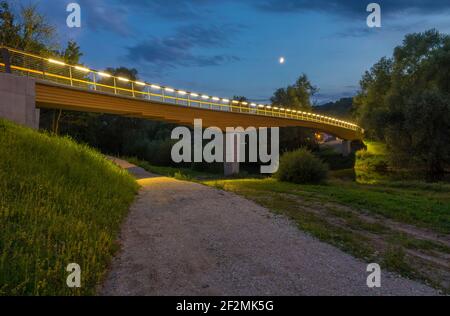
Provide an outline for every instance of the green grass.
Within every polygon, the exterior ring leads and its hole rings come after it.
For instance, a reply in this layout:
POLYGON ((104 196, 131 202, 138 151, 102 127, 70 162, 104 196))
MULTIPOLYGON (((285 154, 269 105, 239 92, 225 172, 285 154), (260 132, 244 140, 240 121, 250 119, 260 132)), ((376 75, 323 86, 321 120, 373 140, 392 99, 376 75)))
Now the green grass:
POLYGON ((0 120, 0 295, 92 295, 96 293, 96 288, 102 280, 112 256, 117 249, 116 239, 120 226, 137 191, 137 185, 132 177, 108 161, 99 153, 85 146, 79 145, 67 138, 62 138, 40 133, 0 120), (81 289, 71 289, 66 286, 66 266, 72 262, 81 265, 81 289))
POLYGON ((176 168, 172 167, 156 166, 152 165, 146 161, 141 160, 133 157, 123 157, 121 158, 144 169, 152 173, 169 177, 175 178, 180 180, 184 180, 196 182, 203 180, 214 179, 220 179, 221 175, 198 171, 188 168, 176 168))
POLYGON ((333 202, 352 207, 359 210, 372 212, 402 222, 430 229, 445 234, 450 234, 450 192, 426 191, 415 187, 401 188, 397 186, 390 187, 386 184, 380 185, 368 185, 358 184, 348 181, 331 180, 327 185, 299 185, 282 182, 269 178, 266 179, 220 180, 207 181, 206 184, 220 186, 227 190, 241 192, 249 189, 261 192, 269 192, 293 194, 306 199, 311 199, 322 202, 333 202))

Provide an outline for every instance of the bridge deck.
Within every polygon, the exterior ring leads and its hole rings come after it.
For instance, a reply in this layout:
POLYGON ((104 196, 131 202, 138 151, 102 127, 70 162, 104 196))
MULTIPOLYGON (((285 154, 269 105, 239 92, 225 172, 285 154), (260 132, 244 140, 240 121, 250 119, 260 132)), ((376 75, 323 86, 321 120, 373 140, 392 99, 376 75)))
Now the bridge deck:
POLYGON ((259 127, 279 127, 298 126, 315 129, 331 134, 343 139, 352 140, 359 139, 359 135, 352 130, 338 126, 329 125, 312 121, 303 121, 292 118, 267 116, 250 113, 240 113, 221 110, 215 110, 169 104, 155 101, 145 101, 123 96, 113 96, 102 92, 88 91, 79 88, 63 86, 43 81, 37 81, 36 88, 36 99, 38 107, 42 108, 113 114, 146 119, 159 120, 184 125, 192 125, 195 119, 202 118, 204 127, 216 126, 224 130, 228 127, 236 127, 240 126, 246 128, 250 126, 259 127))

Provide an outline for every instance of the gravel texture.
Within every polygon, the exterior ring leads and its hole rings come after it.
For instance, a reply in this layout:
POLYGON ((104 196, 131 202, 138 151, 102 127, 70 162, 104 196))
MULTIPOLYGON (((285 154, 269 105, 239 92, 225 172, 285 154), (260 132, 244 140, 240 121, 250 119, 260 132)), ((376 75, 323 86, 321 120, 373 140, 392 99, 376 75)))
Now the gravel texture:
POLYGON ((142 187, 138 196, 122 229, 120 240, 122 249, 113 262, 100 294, 107 295, 228 295, 236 296, 260 295, 438 295, 437 291, 425 285, 382 271, 382 288, 370 289, 366 286, 367 264, 302 232, 288 219, 275 215, 268 210, 234 194, 197 184, 152 175, 126 162, 116 160, 117 163, 137 176, 142 187))

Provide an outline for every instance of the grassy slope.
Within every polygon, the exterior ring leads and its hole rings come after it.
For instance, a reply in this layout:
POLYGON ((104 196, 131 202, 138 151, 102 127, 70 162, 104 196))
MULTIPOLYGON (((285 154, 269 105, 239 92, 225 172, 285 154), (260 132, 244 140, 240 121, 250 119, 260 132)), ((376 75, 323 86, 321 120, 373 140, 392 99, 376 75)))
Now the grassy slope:
POLYGON ((0 295, 70 295, 95 294, 96 287, 103 277, 110 259, 117 248, 115 242, 119 227, 137 191, 137 186, 133 178, 106 160, 97 152, 68 139, 46 135, 0 120, 0 295), (82 288, 78 289, 69 289, 66 285, 66 266, 71 262, 78 263, 81 267, 82 288))

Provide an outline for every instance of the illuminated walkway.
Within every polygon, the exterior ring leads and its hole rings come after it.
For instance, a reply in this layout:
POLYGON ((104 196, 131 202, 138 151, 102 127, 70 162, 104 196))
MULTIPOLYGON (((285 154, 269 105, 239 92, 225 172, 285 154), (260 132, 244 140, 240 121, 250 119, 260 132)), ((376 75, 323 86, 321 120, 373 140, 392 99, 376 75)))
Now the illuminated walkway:
POLYGON ((211 96, 205 94, 186 91, 156 84, 139 81, 133 81, 128 78, 116 77, 103 71, 99 71, 79 65, 69 65, 61 61, 42 57, 12 49, 2 48, 0 63, 0 72, 10 72, 17 75, 36 78, 36 104, 38 108, 61 109, 88 112, 106 113, 150 119, 161 120, 186 125, 192 125, 195 118, 202 118, 204 127, 215 126, 224 129, 228 127, 273 127, 300 126, 325 132, 346 140, 354 140, 361 139, 363 135, 363 130, 355 124, 324 116, 313 113, 298 111, 275 106, 244 102, 211 96))

